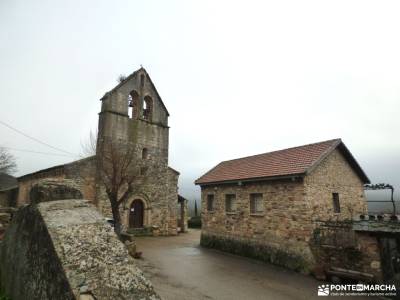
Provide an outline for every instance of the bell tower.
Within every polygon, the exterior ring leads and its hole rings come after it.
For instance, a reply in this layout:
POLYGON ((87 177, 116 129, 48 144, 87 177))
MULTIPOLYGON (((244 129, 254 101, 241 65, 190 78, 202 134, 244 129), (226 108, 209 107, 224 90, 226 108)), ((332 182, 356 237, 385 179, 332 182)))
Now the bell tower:
POLYGON ((101 144, 108 141, 117 140, 132 143, 137 147, 138 152, 138 156, 142 156, 142 152, 146 152, 148 158, 156 158, 161 162, 166 165, 168 164, 168 151, 169 133, 168 120, 169 114, 148 74, 144 68, 140 68, 118 84, 115 88, 105 94, 101 99, 102 103, 101 110, 99 114, 98 135, 98 148, 97 155, 101 149, 101 144))
MULTIPOLYGON (((99 114, 98 134, 96 155, 99 167, 106 152, 107 143, 116 142, 130 143, 134 151, 124 152, 133 156, 134 163, 131 170, 134 180, 132 185, 133 193, 121 206, 122 218, 125 228, 148 227, 152 230, 157 230, 157 234, 176 234, 177 226, 176 208, 178 196, 178 190, 177 185, 179 173, 168 166, 169 129, 168 122, 169 114, 149 75, 144 68, 140 68, 123 80, 115 87, 103 96, 101 110, 99 114)), ((99 208, 106 215, 110 216, 111 208, 102 184, 97 180, 96 187, 96 200, 99 208)), ((102 179, 98 175, 98 180, 102 179)))

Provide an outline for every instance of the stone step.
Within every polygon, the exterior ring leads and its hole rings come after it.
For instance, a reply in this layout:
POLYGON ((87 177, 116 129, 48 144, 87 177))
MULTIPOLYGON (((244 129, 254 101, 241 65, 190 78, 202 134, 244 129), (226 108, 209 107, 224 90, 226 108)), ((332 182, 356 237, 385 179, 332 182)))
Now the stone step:
POLYGON ((132 234, 135 236, 151 236, 153 235, 152 228, 150 227, 145 227, 141 228, 131 228, 127 229, 127 233, 132 234))

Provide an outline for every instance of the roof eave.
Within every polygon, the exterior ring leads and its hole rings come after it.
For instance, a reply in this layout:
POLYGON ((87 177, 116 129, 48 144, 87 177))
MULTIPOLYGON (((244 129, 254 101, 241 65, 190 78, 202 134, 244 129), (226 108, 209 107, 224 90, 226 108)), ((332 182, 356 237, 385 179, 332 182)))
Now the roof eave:
POLYGON ((11 190, 18 189, 19 186, 17 185, 13 185, 15 186, 11 186, 6 188, 0 189, 0 192, 6 192, 11 190))
POLYGON ((323 154, 319 156, 319 158, 315 161, 314 161, 310 167, 308 167, 305 173, 307 174, 305 175, 309 175, 320 163, 336 149, 338 145, 339 145, 342 143, 341 139, 337 139, 323 154))
POLYGON ((78 163, 82 163, 96 158, 96 155, 94 155, 81 159, 77 160, 64 164, 58 165, 43 169, 23 175, 15 179, 19 182, 28 178, 35 175, 58 169, 62 169, 71 165, 77 164, 78 163))
POLYGON ((218 181, 202 182, 198 180, 197 179, 194 183, 197 185, 202 186, 213 185, 230 184, 242 182, 254 182, 271 181, 285 179, 291 179, 293 180, 297 178, 302 178, 307 174, 305 173, 297 173, 295 174, 290 174, 277 176, 261 177, 249 178, 241 179, 237 179, 218 181))
POLYGON ((350 159, 351 163, 355 164, 351 166, 354 168, 357 173, 362 180, 364 184, 369 184, 370 182, 370 180, 364 171, 358 163, 350 151, 345 145, 346 144, 342 143, 338 146, 342 148, 340 150, 344 152, 350 159))
POLYGON ((357 174, 364 184, 366 184, 370 183, 370 181, 368 177, 350 151, 345 145, 341 139, 339 139, 334 143, 332 144, 330 148, 315 161, 306 171, 306 175, 309 175, 316 168, 317 168, 320 163, 336 149, 338 148, 342 153, 343 154, 350 165, 357 174))

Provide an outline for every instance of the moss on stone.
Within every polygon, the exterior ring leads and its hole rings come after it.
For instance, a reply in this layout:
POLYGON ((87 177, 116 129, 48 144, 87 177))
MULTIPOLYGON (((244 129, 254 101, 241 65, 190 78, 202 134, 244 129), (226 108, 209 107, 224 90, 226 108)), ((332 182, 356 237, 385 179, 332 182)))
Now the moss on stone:
POLYGON ((266 245, 249 241, 240 240, 212 235, 202 234, 200 243, 203 247, 216 249, 238 255, 256 259, 266 262, 281 266, 303 273, 310 273, 310 265, 300 256, 289 252, 266 245))

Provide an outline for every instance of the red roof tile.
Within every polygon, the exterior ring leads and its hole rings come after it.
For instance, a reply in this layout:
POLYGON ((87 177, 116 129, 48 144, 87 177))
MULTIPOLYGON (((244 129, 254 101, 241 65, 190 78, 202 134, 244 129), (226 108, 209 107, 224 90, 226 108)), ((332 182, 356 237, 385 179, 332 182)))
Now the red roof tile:
POLYGON ((195 181, 195 183, 200 185, 219 182, 245 180, 253 179, 299 175, 303 175, 339 145, 342 145, 342 148, 350 159, 354 161, 353 165, 359 169, 359 174, 365 182, 369 181, 350 153, 339 138, 327 141, 301 146, 272 152, 246 157, 222 162, 195 181))

